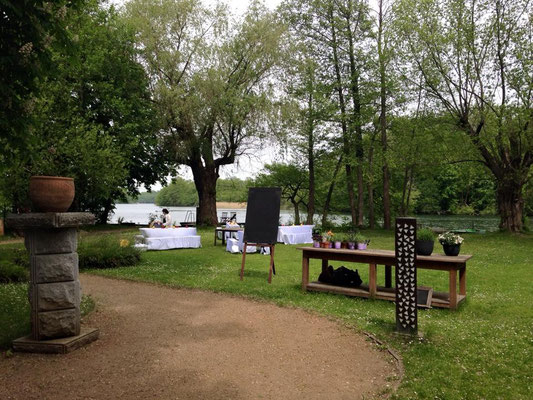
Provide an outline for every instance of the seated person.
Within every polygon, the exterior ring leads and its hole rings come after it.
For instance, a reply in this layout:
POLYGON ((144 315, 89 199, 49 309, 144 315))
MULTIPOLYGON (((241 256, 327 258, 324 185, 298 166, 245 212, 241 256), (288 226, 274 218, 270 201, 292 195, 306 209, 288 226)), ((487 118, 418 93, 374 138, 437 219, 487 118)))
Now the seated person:
POLYGON ((165 208, 161 211, 163 212, 162 223, 164 227, 172 227, 172 217, 169 212, 168 209, 165 208))

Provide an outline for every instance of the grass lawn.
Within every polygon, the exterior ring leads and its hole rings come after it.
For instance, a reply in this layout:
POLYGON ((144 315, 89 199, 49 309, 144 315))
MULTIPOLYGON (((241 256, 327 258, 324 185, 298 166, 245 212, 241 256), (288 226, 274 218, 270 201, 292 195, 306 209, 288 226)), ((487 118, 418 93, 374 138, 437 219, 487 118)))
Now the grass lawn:
MULTIPOLYGON (((424 336, 423 340, 405 339, 394 334, 395 308, 392 302, 354 298, 337 295, 301 292, 301 253, 296 246, 276 245, 276 274, 271 285, 267 283, 269 256, 248 255, 244 282, 239 281, 241 256, 226 253, 221 245, 213 247, 213 229, 201 230, 203 248, 144 253, 140 264, 134 267, 89 271, 95 274, 120 278, 152 282, 178 287, 197 288, 235 294, 288 306, 299 307, 337 318, 355 329, 371 332, 402 355, 406 374, 397 394, 397 398, 466 399, 529 399, 533 390, 533 288, 531 274, 533 267, 533 235, 512 235, 504 234, 466 235, 461 252, 475 255, 468 263, 467 288, 468 299, 456 312, 438 309, 419 310, 419 328, 424 336)), ((419 270, 417 283, 447 292, 448 274, 440 271, 419 270)), ((381 231, 365 231, 373 248, 393 249, 393 233, 381 231)), ((310 279, 316 279, 320 271, 320 260, 311 260, 310 279)), ((368 267, 364 265, 348 264, 350 268, 358 268, 364 282, 368 281, 368 267)), ((113 234, 119 239, 134 235, 134 231, 113 234)), ((378 272, 378 280, 383 280, 383 267, 378 272)), ((0 284, 0 302, 3 298, 2 289, 0 284)), ((440 245, 436 244, 436 251, 440 251, 440 245)))

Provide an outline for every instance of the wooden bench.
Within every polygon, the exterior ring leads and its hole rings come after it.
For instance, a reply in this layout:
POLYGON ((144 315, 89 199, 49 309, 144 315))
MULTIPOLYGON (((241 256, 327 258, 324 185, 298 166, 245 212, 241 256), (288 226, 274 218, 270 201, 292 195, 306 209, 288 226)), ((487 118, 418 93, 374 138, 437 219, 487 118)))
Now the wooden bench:
MULTIPOLYGON (((329 292, 352 296, 381 299, 395 301, 395 289, 391 287, 377 286, 377 265, 394 266, 396 262, 394 251, 372 249, 362 250, 332 249, 305 247, 299 247, 302 252, 302 290, 307 291, 314 291, 329 292), (322 271, 326 269, 329 261, 340 261, 358 263, 364 263, 369 265, 369 285, 362 285, 358 288, 341 287, 317 282, 309 282, 309 265, 310 259, 322 259, 322 271)), ((416 269, 426 269, 446 271, 449 273, 449 292, 433 292, 431 306, 457 310, 458 305, 466 299, 466 262, 473 256, 469 255, 450 256, 440 255, 433 255, 429 256, 416 256, 416 269), (457 292, 457 272, 459 272, 459 292, 457 292)))

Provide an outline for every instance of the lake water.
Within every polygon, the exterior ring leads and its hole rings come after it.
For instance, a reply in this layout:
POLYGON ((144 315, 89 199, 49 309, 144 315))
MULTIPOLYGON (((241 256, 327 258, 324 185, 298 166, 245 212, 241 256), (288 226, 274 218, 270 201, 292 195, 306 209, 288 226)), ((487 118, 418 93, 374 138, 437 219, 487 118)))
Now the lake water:
MULTIPOLYGON (((450 216, 428 215, 416 216, 420 225, 427 227, 437 227, 447 229, 465 229, 469 228, 478 229, 483 229, 489 231, 494 231, 498 230, 499 217, 495 216, 450 216)), ((159 217, 162 213, 162 208, 154 204, 138 203, 140 204, 117 204, 115 211, 111 219, 111 223, 118 223, 118 218, 122 218, 124 222, 132 222, 138 224, 148 224, 150 214, 155 214, 159 217)), ((174 221, 177 222, 185 221, 188 212, 195 213, 195 207, 166 207, 170 212, 174 221)), ((237 222, 245 222, 246 209, 218 209, 217 213, 219 220, 224 212, 229 216, 233 212, 237 212, 237 222)), ((281 210, 280 215, 280 224, 291 224, 294 220, 294 213, 287 210, 281 210)), ((337 214, 332 216, 335 223, 340 223, 349 221, 349 216, 337 214)), ((302 221, 306 220, 303 212, 301 216, 302 221)))

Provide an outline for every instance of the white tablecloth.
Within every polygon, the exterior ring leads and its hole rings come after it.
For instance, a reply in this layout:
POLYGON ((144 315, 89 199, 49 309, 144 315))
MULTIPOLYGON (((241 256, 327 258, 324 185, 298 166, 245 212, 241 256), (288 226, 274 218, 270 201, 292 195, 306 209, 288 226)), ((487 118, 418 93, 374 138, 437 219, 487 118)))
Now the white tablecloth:
POLYGON ((197 248, 201 247, 201 243, 200 236, 195 234, 197 233, 196 228, 140 228, 141 233, 148 250, 164 250, 180 248, 197 248))
MULTIPOLYGON (((236 232, 237 236, 237 238, 228 238, 227 241, 226 247, 226 251, 234 253, 233 252, 233 246, 237 246, 239 252, 242 252, 244 248, 243 237, 245 232, 241 230, 236 232)), ((255 253, 257 250, 256 246, 247 246, 247 253, 255 253)))
POLYGON ((314 225, 298 225, 294 226, 280 226, 278 230, 277 241, 286 244, 312 243, 312 232, 314 225))
POLYGON ((197 235, 197 230, 193 227, 189 228, 140 228, 141 233, 145 238, 162 237, 171 237, 188 236, 192 236, 197 235))

